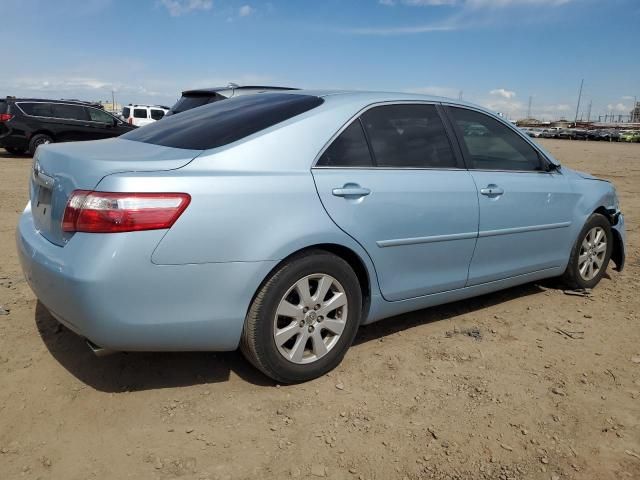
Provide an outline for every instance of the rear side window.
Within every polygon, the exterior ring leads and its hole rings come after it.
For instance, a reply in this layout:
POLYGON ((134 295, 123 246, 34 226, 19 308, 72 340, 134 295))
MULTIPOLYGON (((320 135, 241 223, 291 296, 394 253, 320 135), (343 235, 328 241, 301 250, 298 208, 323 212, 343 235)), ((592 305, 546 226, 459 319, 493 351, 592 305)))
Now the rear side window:
POLYGON ((122 114, 125 119, 127 119, 130 115, 131 112, 129 107, 124 107, 123 110, 122 114))
POLYGON ((55 104, 51 104, 52 114, 53 117, 62 119, 79 120, 89 120, 88 114, 86 110, 83 106, 78 105, 62 104, 57 104, 53 103, 55 104))
POLYGON ((410 105, 402 104, 376 107, 369 110, 363 114, 361 118, 370 142, 377 167, 402 168, 457 168, 457 163, 441 119, 435 105, 410 105))
POLYGON ((0 101, 0 114, 5 113, 7 113, 7 105, 6 101, 0 101))
POLYGON ((165 114, 163 110, 155 109, 150 109, 150 114, 152 119, 157 120, 159 120, 163 118, 165 114))
POLYGON ((450 107, 449 110, 458 133, 463 142, 463 149, 470 164, 469 169, 495 170, 538 171, 542 170, 542 161, 533 147, 510 128, 499 121, 483 113, 463 108, 450 107))
POLYGON ((317 166, 330 167, 372 167, 372 161, 370 153, 362 127, 360 120, 357 119, 339 135, 325 151, 318 161, 317 166))
POLYGON ((41 103, 21 102, 17 105, 24 111, 25 114, 32 116, 51 117, 52 113, 51 104, 45 103, 41 103))
POLYGON ((169 116, 163 120, 125 134, 121 138, 177 148, 204 150, 218 147, 229 144, 308 111, 322 104, 323 100, 315 96, 273 93, 275 94, 250 95, 234 98, 187 111, 179 115, 169 116))
POLYGON ((133 110, 134 116, 133 114, 134 118, 142 118, 146 119, 147 117, 147 110, 145 109, 135 109, 133 110))

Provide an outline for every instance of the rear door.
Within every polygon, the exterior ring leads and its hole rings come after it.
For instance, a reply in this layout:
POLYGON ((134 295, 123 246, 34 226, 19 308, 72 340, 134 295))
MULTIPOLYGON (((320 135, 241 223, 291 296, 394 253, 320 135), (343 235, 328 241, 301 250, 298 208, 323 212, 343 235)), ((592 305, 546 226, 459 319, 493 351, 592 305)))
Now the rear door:
POLYGON ((92 140, 92 128, 89 122, 89 116, 84 106, 75 104, 50 103, 52 113, 51 118, 43 119, 44 124, 43 127, 49 129, 53 134, 56 142, 92 140))
POLYGON ((456 130, 466 163, 477 186, 480 217, 478 240, 469 272, 469 285, 479 284, 543 270, 563 265, 568 257, 573 240, 570 227, 573 212, 579 196, 571 190, 568 181, 560 169, 547 170, 546 161, 531 144, 503 122, 477 110, 458 107, 447 107, 456 130))
POLYGON ((148 109, 145 107, 133 107, 133 124, 137 126, 143 126, 153 122, 149 117, 148 113, 148 109))
POLYGON ((436 105, 399 103, 376 106, 369 109, 343 129, 323 153, 312 170, 321 201, 336 224, 364 247, 374 262, 383 296, 390 302, 464 287, 477 235, 478 219, 478 204, 476 190, 472 177, 455 154, 436 105))

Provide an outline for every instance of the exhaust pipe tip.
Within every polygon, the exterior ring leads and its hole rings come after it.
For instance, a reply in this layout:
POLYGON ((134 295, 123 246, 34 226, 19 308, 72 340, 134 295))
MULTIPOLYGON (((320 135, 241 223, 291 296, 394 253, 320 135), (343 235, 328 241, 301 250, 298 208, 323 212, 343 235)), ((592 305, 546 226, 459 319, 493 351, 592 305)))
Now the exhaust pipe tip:
POLYGON ((111 355, 117 353, 116 351, 105 348, 99 346, 87 339, 86 338, 86 343, 87 345, 94 354, 98 357, 102 357, 111 355))

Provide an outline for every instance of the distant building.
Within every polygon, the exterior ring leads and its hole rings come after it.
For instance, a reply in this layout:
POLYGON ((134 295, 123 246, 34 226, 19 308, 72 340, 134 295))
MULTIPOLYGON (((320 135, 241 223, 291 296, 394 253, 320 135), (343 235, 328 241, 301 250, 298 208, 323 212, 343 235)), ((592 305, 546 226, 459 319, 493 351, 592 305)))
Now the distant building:
POLYGON ((640 122, 640 102, 636 102, 634 107, 632 111, 631 109, 630 116, 630 122, 634 123, 639 122, 640 122))

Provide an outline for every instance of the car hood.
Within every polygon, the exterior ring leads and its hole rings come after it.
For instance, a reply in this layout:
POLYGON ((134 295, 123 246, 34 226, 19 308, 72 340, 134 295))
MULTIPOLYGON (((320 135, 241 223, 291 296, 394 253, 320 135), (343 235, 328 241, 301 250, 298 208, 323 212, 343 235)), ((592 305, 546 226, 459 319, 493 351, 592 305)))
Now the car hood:
POLYGON ((610 183, 609 181, 595 176, 586 172, 583 172, 568 168, 563 166, 562 168, 563 172, 567 173, 577 178, 589 180, 601 181, 605 182, 610 183))

